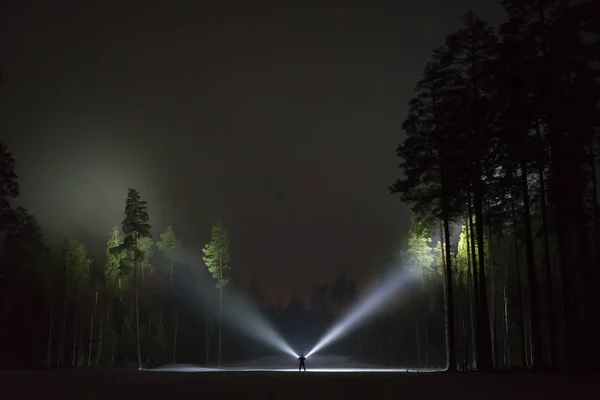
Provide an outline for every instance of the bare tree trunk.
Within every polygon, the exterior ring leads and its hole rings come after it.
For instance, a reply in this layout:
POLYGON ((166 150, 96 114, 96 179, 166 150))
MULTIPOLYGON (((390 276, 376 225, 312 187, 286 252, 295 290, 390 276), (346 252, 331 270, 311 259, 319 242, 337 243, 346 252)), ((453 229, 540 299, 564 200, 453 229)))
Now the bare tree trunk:
MULTIPOLYGON (((544 171, 544 167, 541 160, 538 163, 538 172, 540 180, 540 205, 542 217, 543 244, 544 248, 544 257, 545 273, 547 292, 549 322, 550 360, 550 365, 553 365, 556 361, 556 344, 554 322, 553 287, 550 258, 549 238, 547 222, 546 195, 544 171)), ((538 123, 538 131, 539 129, 539 121, 538 123)))
POLYGON ((222 284, 219 290, 219 327, 218 348, 218 367, 222 366, 221 365, 222 347, 222 316, 223 294, 223 289, 222 284))
POLYGON ((98 342, 96 357, 96 365, 98 365, 101 358, 102 351, 103 335, 103 315, 101 315, 100 318, 100 323, 97 344, 98 342))
MULTIPOLYGON (((483 200, 481 182, 478 177, 474 183, 475 187, 474 194, 474 204, 476 224, 476 231, 478 254, 478 276, 480 296, 479 295, 480 311, 478 316, 480 320, 480 325, 479 334, 481 346, 479 350, 479 370, 484 371, 493 369, 491 330, 485 271, 485 257, 484 240, 483 217, 483 200)), ((479 172, 482 168, 478 165, 476 169, 479 172)))
MULTIPOLYGON (((139 292, 138 288, 137 267, 137 257, 134 253, 134 267, 135 303, 136 330, 136 340, 137 354, 138 368, 142 369, 141 351, 139 329, 140 331, 139 316, 139 292)), ((134 243, 138 243, 135 241, 138 238, 134 238, 134 243)))
POLYGON ((467 251, 467 273, 468 299, 470 322, 470 331, 472 351, 472 363, 474 368, 477 368, 477 360, 476 331, 476 324, 475 309, 476 305, 474 285, 474 279, 472 270, 471 253, 471 244, 469 222, 467 218, 466 223, 467 230, 465 237, 466 237, 467 251))
POLYGON ((523 303, 522 288, 521 271, 518 248, 517 230, 517 225, 515 212, 513 206, 513 220, 514 236, 513 234, 514 242, 515 266, 517 273, 517 290, 519 317, 520 336, 522 340, 523 345, 523 349, 521 357, 522 368, 526 369, 528 365, 527 364, 527 336, 525 330, 525 319, 523 313, 524 305, 523 303))
POLYGON ((176 362, 176 348, 177 344, 178 324, 178 314, 176 311, 175 316, 174 336, 173 343, 173 364, 177 363, 176 362))
POLYGON ((445 269, 445 288, 444 292, 445 296, 445 320, 446 342, 447 370, 452 372, 456 370, 455 332, 454 319, 454 295, 452 273, 452 267, 450 253, 450 236, 448 212, 449 208, 448 201, 445 196, 445 188, 443 189, 444 217, 443 221, 444 225, 445 255, 446 264, 445 269))
POLYGON ((73 367, 75 366, 76 354, 76 344, 77 336, 78 320, 76 316, 75 318, 74 326, 73 333, 74 331, 73 344, 72 353, 71 366, 73 367))
POLYGON ((503 309, 504 311, 504 326, 505 330, 504 347, 504 354, 505 358, 504 360, 505 364, 509 369, 513 366, 511 365, 510 344, 510 339, 509 322, 508 303, 507 290, 507 286, 505 282, 503 293, 504 299, 503 309))
POLYGON ((541 328, 540 323, 538 287, 535 265, 533 242, 533 237, 531 227, 531 220, 529 203, 528 172, 526 163, 522 158, 521 163, 521 180, 523 203, 523 218, 525 230, 527 266, 530 300, 530 324, 532 347, 532 369, 541 366, 542 358, 541 328))
POLYGON ((205 363, 207 364, 209 363, 210 355, 210 346, 212 329, 212 319, 207 310, 206 312, 206 309, 204 313, 205 317, 205 325, 204 323, 205 329, 205 363))
POLYGON ((91 316, 90 323, 90 331, 89 344, 88 357, 88 361, 87 366, 89 367, 91 364, 92 349, 93 337, 93 324, 95 316, 96 316, 98 300, 98 284, 96 284, 95 301, 94 308, 91 316))
POLYGON ((84 325, 82 322, 80 332, 80 336, 78 348, 78 364, 77 362, 78 367, 83 367, 85 356, 84 335, 84 325))
POLYGON ((68 263, 65 267, 65 294, 63 311, 62 326, 61 332, 59 340, 59 344, 57 362, 57 367, 60 368, 65 344, 66 329, 67 321, 67 314, 68 292, 68 288, 67 284, 68 280, 68 263))
POLYGON ((48 333, 47 354, 47 367, 51 367, 52 357, 52 337, 53 317, 54 313, 53 311, 53 307, 51 307, 50 317, 49 324, 48 333))
POLYGON ((111 358, 111 365, 114 365, 116 341, 116 334, 113 330, 111 337, 112 335, 112 341, 111 358))
POLYGON ((491 227, 488 227, 489 243, 489 249, 491 272, 491 326, 492 356, 493 367, 497 368, 497 337, 496 304, 495 268, 494 258, 493 247, 493 238, 492 231, 491 227))
POLYGON ((425 365, 429 367, 428 346, 428 311, 426 298, 425 281, 425 267, 422 261, 421 263, 422 281, 423 310, 424 328, 424 349, 425 365))
POLYGON ((416 319, 415 322, 415 336, 417 353, 417 357, 418 367, 420 368, 422 367, 421 362, 420 342, 419 332, 418 323, 418 319, 416 319))

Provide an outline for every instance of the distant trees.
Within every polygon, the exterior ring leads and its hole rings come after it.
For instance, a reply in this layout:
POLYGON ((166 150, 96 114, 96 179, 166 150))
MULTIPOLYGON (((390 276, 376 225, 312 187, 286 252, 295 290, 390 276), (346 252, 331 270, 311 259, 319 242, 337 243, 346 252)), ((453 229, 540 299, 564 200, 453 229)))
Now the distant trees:
POLYGON ((75 366, 77 334, 80 322, 76 312, 81 300, 83 293, 84 285, 90 273, 91 262, 83 245, 77 242, 72 237, 67 237, 57 250, 56 255, 57 262, 62 271, 64 284, 63 303, 63 310, 58 350, 57 365, 59 367, 68 363, 68 359, 64 359, 66 340, 66 331, 68 323, 68 314, 69 306, 75 309, 75 315, 72 322, 73 334, 73 348, 71 362, 71 366, 75 366))
MULTIPOLYGON (((557 342, 562 341, 563 366, 593 366, 598 347, 590 332, 596 332, 587 322, 600 313, 593 296, 600 277, 595 273, 598 263, 598 213, 596 165, 600 94, 598 60, 597 5, 590 1, 506 1, 509 20, 501 26, 499 36, 483 21, 470 12, 465 15, 463 28, 448 37, 442 47, 435 50, 412 99, 404 126, 408 138, 397 149, 404 175, 391 189, 414 207, 415 213, 433 228, 440 219, 444 227, 448 321, 448 349, 451 353, 457 344, 452 337, 457 325, 462 338, 474 341, 471 364, 479 370, 511 366, 518 350, 528 368, 557 367, 557 342), (455 260, 450 254, 450 224, 464 225, 455 260), (575 332, 585 333, 586 340, 575 340, 575 332), (542 336, 543 330, 549 332, 547 341, 542 336), (511 319, 519 329, 511 330, 511 319), (455 310, 460 320, 453 323, 455 310), (517 351, 515 343, 523 344, 517 351)), ((450 370, 456 364, 449 354, 450 370)))
POLYGON ((223 296, 223 288, 229 281, 228 271, 232 268, 230 267, 229 239, 227 231, 221 221, 217 220, 213 226, 211 232, 211 240, 203 249, 204 256, 203 260, 216 283, 216 287, 219 291, 219 328, 218 351, 218 365, 221 366, 222 344, 222 318, 223 296))
POLYGON ((167 230, 160 235, 161 239, 157 244, 157 246, 169 263, 169 299, 171 303, 171 307, 172 311, 175 315, 174 319, 173 342, 172 358, 174 364, 176 361, 176 348, 177 340, 178 318, 178 314, 173 303, 173 295, 172 291, 173 281, 173 271, 175 262, 180 255, 180 246, 172 226, 168 226, 167 230))
POLYGON ((15 170, 15 160, 4 142, 0 141, 0 234, 4 232, 14 220, 11 210, 10 200, 19 196, 20 191, 15 170))

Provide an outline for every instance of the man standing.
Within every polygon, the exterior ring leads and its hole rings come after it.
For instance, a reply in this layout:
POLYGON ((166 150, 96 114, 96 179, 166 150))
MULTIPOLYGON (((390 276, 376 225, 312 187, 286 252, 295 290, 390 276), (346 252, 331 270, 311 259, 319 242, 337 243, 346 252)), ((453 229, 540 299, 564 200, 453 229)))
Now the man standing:
POLYGON ((299 373, 303 368, 306 373, 305 360, 306 359, 303 354, 300 354, 302 355, 298 358, 300 360, 299 369, 299 373))

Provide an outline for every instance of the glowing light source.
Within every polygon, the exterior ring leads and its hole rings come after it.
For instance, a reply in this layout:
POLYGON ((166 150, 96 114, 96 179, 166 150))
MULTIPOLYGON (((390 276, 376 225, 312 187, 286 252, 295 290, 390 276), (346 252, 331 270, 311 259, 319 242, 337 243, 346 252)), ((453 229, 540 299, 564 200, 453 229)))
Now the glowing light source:
POLYGON ((384 283, 378 286, 366 296, 356 305, 346 312, 342 319, 329 330, 306 356, 307 358, 324 348, 326 346, 348 334, 365 322, 365 320, 394 294, 401 289, 416 279, 418 275, 414 269, 399 269, 386 278, 384 283))

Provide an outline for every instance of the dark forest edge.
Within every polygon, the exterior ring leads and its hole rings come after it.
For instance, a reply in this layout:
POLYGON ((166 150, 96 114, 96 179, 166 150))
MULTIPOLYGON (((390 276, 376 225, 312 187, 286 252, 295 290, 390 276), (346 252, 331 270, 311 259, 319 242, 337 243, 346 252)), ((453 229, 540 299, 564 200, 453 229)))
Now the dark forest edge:
POLYGON ((461 30, 447 37, 443 45, 435 50, 419 82, 403 127, 408 136, 397 150, 404 176, 390 189, 408 203, 426 228, 440 232, 449 247, 449 234, 455 224, 465 226, 457 250, 446 248, 445 270, 447 301, 448 368, 488 370, 516 366, 539 369, 597 370, 600 355, 598 294, 600 255, 596 166, 598 151, 599 105, 600 3, 593 1, 535 0, 504 0, 509 19, 496 31, 472 13, 465 14, 461 30))
MULTIPOLYGON (((420 270, 424 284, 411 289, 401 306, 382 313, 362 329, 329 348, 371 363, 417 367, 446 367, 452 371, 531 369, 595 370, 600 360, 598 291, 600 256, 596 166, 598 125, 599 5, 592 1, 502 1, 510 16, 498 33, 470 12, 464 16, 464 26, 435 50, 411 101, 404 127, 408 137, 397 150, 404 176, 391 189, 414 209, 410 235, 403 252, 407 265, 420 270), (432 235, 443 239, 432 249, 432 235)), ((226 304, 229 290, 244 293, 249 301, 259 307, 291 342, 309 337, 315 341, 356 298, 355 283, 342 273, 330 289, 327 284, 315 284, 308 306, 294 294, 287 306, 275 305, 264 299, 256 283, 242 283, 229 261, 229 243, 225 227, 218 221, 211 229, 211 240, 204 249, 204 266, 187 263, 181 255, 182 247, 170 226, 155 244, 149 233, 150 219, 136 190, 129 190, 124 221, 110 232, 105 255, 93 258, 80 243, 70 237, 54 248, 48 246, 34 217, 21 207, 10 208, 19 193, 15 162, 4 143, 0 150, 0 229, 3 243, 0 264, 0 367, 85 367, 99 365, 155 366, 171 362, 218 364, 222 361, 254 358, 268 351, 224 326, 222 346, 216 318, 191 300, 198 281, 214 280, 216 289, 209 294, 226 304), (304 331, 304 338, 296 338, 294 333, 304 331)))

